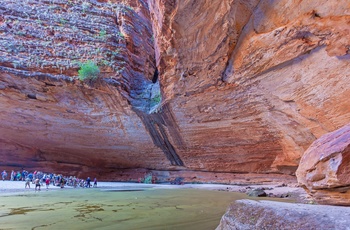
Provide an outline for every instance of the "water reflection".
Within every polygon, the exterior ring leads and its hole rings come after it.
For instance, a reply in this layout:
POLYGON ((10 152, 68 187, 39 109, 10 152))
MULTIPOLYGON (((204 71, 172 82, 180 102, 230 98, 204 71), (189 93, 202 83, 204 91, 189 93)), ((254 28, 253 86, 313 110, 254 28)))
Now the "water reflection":
POLYGON ((116 188, 98 189, 69 189, 45 192, 45 191, 23 195, 0 197, 0 203, 2 207, 0 210, 0 229, 31 229, 35 230, 46 229, 117 229, 124 230, 143 229, 147 230, 168 229, 179 229, 183 230, 190 229, 215 229, 218 225, 221 217, 232 200, 248 198, 243 194, 230 192, 211 191, 195 189, 167 189, 141 188, 137 189, 134 187, 120 189, 116 188))

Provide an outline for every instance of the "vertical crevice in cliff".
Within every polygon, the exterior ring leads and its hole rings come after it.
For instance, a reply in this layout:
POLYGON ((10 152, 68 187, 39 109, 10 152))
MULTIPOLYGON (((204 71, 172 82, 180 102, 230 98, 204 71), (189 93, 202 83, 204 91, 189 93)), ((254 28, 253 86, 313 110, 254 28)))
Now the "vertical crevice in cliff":
POLYGON ((156 68, 152 79, 152 83, 156 83, 158 81, 159 71, 158 73, 158 68, 156 68))
POLYGON ((174 129, 174 120, 169 116, 164 112, 168 111, 168 106, 164 104, 165 111, 157 113, 147 114, 139 110, 135 109, 136 114, 140 117, 151 137, 154 144, 162 150, 172 165, 179 166, 184 166, 184 162, 182 161, 180 157, 177 153, 175 148, 171 142, 170 137, 174 138, 176 143, 183 143, 179 135, 172 135, 174 132, 178 134, 174 129))
POLYGON ((179 134, 175 120, 170 110, 167 106, 162 106, 162 98, 160 82, 160 78, 161 70, 159 71, 157 66, 154 33, 149 4, 144 0, 138 0, 136 4, 128 2, 132 7, 121 5, 116 18, 116 25, 122 33, 123 44, 125 44, 126 52, 123 53, 123 59, 129 68, 125 68, 119 72, 118 81, 121 93, 128 101, 137 115, 139 116, 150 136, 155 146, 161 149, 172 165, 181 166, 185 165, 177 153, 175 146, 182 146, 183 143, 179 134))

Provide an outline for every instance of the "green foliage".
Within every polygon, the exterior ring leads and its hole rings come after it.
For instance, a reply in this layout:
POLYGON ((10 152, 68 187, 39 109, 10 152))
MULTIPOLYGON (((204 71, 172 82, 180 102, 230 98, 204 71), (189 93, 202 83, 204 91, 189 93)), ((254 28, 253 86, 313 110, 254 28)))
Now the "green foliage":
POLYGON ((102 30, 99 32, 99 36, 103 38, 106 36, 106 30, 102 30))
POLYGON ((162 98, 160 94, 157 95, 152 98, 151 98, 150 102, 150 106, 151 108, 157 105, 159 105, 160 101, 161 103, 162 98))
POLYGON ((88 80, 95 80, 98 78, 98 74, 100 73, 99 67, 93 62, 92 61, 88 61, 85 63, 81 64, 80 69, 78 72, 79 74, 79 78, 81 81, 88 80))
POLYGON ((160 94, 158 95, 153 98, 152 97, 152 101, 156 104, 158 104, 161 100, 161 95, 160 94))
POLYGON ((145 176, 143 180, 143 183, 148 184, 152 184, 152 174, 151 173, 146 175, 145 176))

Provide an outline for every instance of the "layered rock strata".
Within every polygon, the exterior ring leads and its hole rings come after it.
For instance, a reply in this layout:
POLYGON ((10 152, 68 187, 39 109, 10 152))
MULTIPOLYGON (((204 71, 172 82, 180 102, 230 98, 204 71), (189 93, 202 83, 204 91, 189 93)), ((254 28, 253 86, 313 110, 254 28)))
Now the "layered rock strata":
MULTIPOLYGON (((40 168, 64 173, 77 172, 95 173, 112 180, 128 177, 121 174, 107 173, 140 168, 162 171, 209 172, 208 181, 217 173, 236 175, 257 175, 249 178, 289 178, 294 174, 303 153, 316 138, 350 123, 349 85, 350 81, 349 37, 350 3, 346 1, 270 1, 266 0, 180 1, 165 0, 83 1, 52 0, 17 2, 5 0, 0 3, 0 99, 1 111, 0 137, 2 162, 0 166, 40 168), (101 69, 100 81, 93 86, 77 81, 79 62, 94 60, 101 69)), ((235 183, 228 177, 227 182, 235 183)))
MULTIPOLYGON (((161 148, 153 144, 152 138, 139 116, 157 106, 158 102, 153 99, 159 95, 159 84, 154 77, 156 71, 151 24, 146 3, 142 1, 123 2, 113 1, 102 3, 94 1, 87 1, 80 5, 78 1, 28 1, 24 3, 11 1, 2 1, 0 5, 1 18, 0 23, 0 53, 0 96, 1 111, 0 140, 1 166, 9 170, 24 168, 28 170, 38 169, 82 176, 95 175, 101 177, 116 168, 147 168, 151 166, 156 169, 172 168, 161 148), (99 81, 92 86, 78 81, 77 74, 80 63, 91 60, 98 65, 101 72, 99 81)), ((160 138, 167 138, 164 133, 160 138)))
POLYGON ((331 133, 325 134, 314 142, 305 153, 301 159, 300 164, 296 173, 299 182, 313 197, 316 201, 322 204, 347 205, 350 205, 350 125, 347 125, 331 133))
POLYGON ((275 2, 269 1, 179 1, 160 1, 152 0, 150 5, 154 31, 157 39, 155 47, 160 79, 164 95, 177 120, 186 151, 179 152, 186 166, 198 170, 233 172, 277 173, 294 174, 301 156, 311 143, 323 134, 336 129, 348 123, 350 119, 350 108, 348 99, 350 92, 346 86, 349 82, 349 3, 345 1, 304 1, 300 2, 284 1, 275 2))

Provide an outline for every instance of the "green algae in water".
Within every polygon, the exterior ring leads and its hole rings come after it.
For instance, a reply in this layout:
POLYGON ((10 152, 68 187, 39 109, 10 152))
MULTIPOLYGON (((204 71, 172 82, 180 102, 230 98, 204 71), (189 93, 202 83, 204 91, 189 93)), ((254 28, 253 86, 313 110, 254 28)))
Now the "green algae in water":
POLYGON ((9 214, 10 215, 14 215, 25 214, 32 211, 34 211, 37 209, 23 208, 14 208, 13 210, 12 208, 9 214))
POLYGON ((168 229, 179 229, 183 230, 190 229, 214 229, 218 226, 219 222, 227 207, 234 200, 248 198, 244 194, 229 192, 212 191, 195 189, 161 189, 126 192, 109 192, 98 189, 69 189, 64 190, 35 193, 35 195, 0 197, 0 203, 4 206, 1 211, 0 216, 0 229, 33 229, 37 230, 44 229, 119 229, 124 230, 143 229, 147 230, 168 229))

